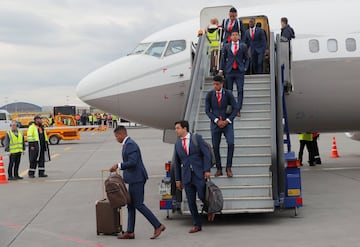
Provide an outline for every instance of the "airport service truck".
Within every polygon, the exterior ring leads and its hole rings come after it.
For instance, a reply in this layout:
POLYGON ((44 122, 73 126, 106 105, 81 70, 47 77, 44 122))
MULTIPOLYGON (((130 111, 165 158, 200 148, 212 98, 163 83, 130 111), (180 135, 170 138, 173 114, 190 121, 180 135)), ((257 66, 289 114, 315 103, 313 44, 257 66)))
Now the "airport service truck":
MULTIPOLYGON (((45 128, 49 141, 49 143, 53 145, 58 144, 62 140, 80 140, 80 131, 94 131, 98 132, 107 130, 107 126, 77 126, 74 117, 71 115, 65 115, 59 114, 54 117, 54 123, 52 127, 47 127, 45 128)), ((6 120, 8 124, 4 124, 4 127, 0 128, 0 138, 1 143, 2 147, 7 132, 10 128, 10 119, 6 120)), ((26 140, 27 129, 20 128, 24 132, 25 142, 26 140)), ((4 117, 4 115, 0 115, 4 117)))

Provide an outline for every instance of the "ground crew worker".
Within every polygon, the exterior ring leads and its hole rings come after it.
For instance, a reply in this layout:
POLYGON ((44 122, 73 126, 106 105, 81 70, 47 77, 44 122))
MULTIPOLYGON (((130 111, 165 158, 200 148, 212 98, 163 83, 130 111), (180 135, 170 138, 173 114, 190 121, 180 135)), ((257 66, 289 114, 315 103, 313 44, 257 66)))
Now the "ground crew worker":
POLYGON ((81 118, 80 114, 77 114, 75 115, 76 125, 80 125, 80 122, 81 118))
POLYGON ((90 125, 93 125, 93 115, 91 114, 89 114, 88 119, 90 125))
POLYGON ((34 116, 34 122, 29 127, 27 133, 27 140, 29 144, 29 160, 30 166, 28 174, 29 178, 35 178, 35 172, 38 165, 39 177, 45 177, 49 176, 45 174, 45 161, 50 161, 48 142, 48 138, 43 126, 41 118, 38 116, 34 116))
POLYGON ((215 75, 217 71, 218 67, 219 56, 220 44, 220 39, 221 35, 219 32, 219 22, 217 18, 211 18, 210 23, 207 28, 206 33, 207 36, 210 42, 210 49, 211 63, 210 72, 214 74, 215 75))
POLYGON ((304 147, 306 146, 309 156, 309 165, 311 166, 315 166, 313 151, 313 145, 312 140, 313 142, 312 134, 305 133, 301 133, 299 136, 300 143, 299 158, 301 165, 302 166, 303 166, 302 159, 304 147))
POLYGON ((4 144, 5 146, 5 150, 6 152, 10 152, 9 162, 8 173, 8 180, 12 180, 23 179, 23 178, 19 176, 18 172, 21 158, 21 154, 25 151, 25 144, 22 131, 18 130, 17 122, 13 120, 11 123, 11 130, 9 130, 5 136, 4 144))
POLYGON ((313 140, 313 149, 314 161, 315 163, 320 165, 322 164, 321 159, 319 154, 319 150, 317 141, 320 135, 319 133, 314 133, 312 134, 313 140))
POLYGON ((118 122, 117 124, 118 117, 114 115, 112 115, 112 120, 113 128, 116 128, 118 126, 118 122))

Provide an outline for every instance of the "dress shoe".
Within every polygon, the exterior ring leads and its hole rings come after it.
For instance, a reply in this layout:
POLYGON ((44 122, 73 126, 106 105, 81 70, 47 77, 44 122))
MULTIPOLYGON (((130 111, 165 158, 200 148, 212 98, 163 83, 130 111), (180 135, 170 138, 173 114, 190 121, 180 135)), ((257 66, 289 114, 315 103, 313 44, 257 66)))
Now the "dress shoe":
POLYGON ((215 174, 215 177, 218 177, 223 175, 222 170, 217 170, 215 174))
POLYGON ((237 114, 237 117, 241 117, 241 113, 239 111, 237 114))
POLYGON ((150 239, 155 239, 160 236, 160 235, 164 230, 165 232, 166 227, 165 226, 161 224, 158 228, 155 229, 154 234, 150 239))
POLYGON ((16 177, 8 177, 8 181, 13 181, 17 180, 16 177))
POLYGON ((309 166, 315 166, 317 165, 313 162, 309 162, 309 166))
POLYGON ((188 232, 190 233, 194 233, 198 232, 202 230, 200 226, 195 226, 188 232))
POLYGON ((229 178, 234 176, 233 175, 231 168, 226 168, 226 173, 228 178, 229 176, 229 178))
POLYGON ((31 174, 29 174, 28 177, 31 178, 35 178, 35 175, 31 174))
POLYGON ((23 177, 17 176, 14 178, 21 180, 23 179, 23 177))
POLYGON ((213 220, 214 222, 215 217, 215 213, 208 213, 208 221, 212 222, 213 220))
POLYGON ((133 233, 129 233, 127 232, 123 234, 122 235, 117 237, 119 239, 135 239, 135 234, 133 233))
POLYGON ((39 173, 39 177, 48 177, 48 175, 46 174, 42 174, 40 175, 39 173))

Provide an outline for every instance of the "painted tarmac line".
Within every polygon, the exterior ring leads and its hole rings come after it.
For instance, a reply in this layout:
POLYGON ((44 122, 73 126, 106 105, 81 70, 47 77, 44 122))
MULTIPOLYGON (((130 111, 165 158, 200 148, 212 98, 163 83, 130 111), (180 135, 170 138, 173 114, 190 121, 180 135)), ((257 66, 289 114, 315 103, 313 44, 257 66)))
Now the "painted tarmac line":
POLYGON ((68 151, 72 149, 72 147, 66 147, 65 146, 64 151, 68 151))
MULTIPOLYGON (((41 234, 54 237, 58 239, 59 239, 74 243, 79 244, 83 246, 101 247, 105 246, 104 245, 98 242, 94 242, 89 240, 83 239, 76 237, 68 235, 62 235, 55 233, 47 231, 40 230, 36 230, 34 231, 36 232, 41 232, 41 234)), ((19 224, 8 222, 4 222, 0 221, 0 226, 2 226, 11 229, 21 229, 25 226, 19 224)), ((32 230, 29 231, 33 231, 35 230, 32 230)), ((13 242, 15 240, 14 238, 13 242)))
POLYGON ((301 168, 302 171, 334 171, 351 170, 359 170, 360 168, 360 167, 327 167, 329 168, 325 167, 311 167, 313 168, 308 167, 310 168, 301 168))

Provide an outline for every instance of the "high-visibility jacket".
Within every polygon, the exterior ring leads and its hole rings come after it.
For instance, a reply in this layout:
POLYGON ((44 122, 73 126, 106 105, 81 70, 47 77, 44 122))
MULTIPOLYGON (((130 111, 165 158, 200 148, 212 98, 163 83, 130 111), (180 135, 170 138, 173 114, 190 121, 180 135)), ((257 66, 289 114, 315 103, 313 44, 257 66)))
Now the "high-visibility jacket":
POLYGON ((24 148, 23 139, 23 133, 20 131, 18 131, 18 135, 16 136, 14 132, 11 130, 10 129, 7 133, 9 137, 9 152, 12 154, 19 153, 23 152, 23 146, 24 148))
POLYGON ((299 134, 299 140, 306 141, 312 141, 313 139, 311 132, 310 134, 302 133, 303 134, 299 134))
POLYGON ((218 30, 219 29, 216 29, 212 32, 208 31, 207 34, 207 36, 210 42, 211 42, 210 45, 210 51, 216 50, 219 49, 220 40, 220 36, 218 30))
MULTIPOLYGON (((39 135, 37 126, 33 123, 33 124, 29 126, 27 133, 27 141, 30 142, 39 142, 39 135)), ((45 129, 44 131, 45 141, 48 141, 48 139, 45 129)))
POLYGON ((93 121, 93 117, 94 116, 90 115, 88 117, 89 122, 92 123, 93 121))

